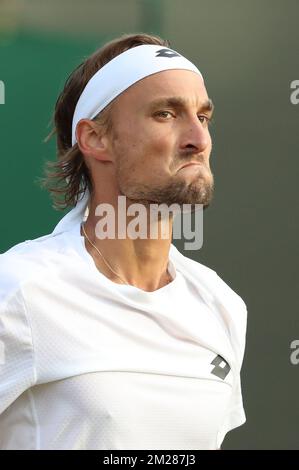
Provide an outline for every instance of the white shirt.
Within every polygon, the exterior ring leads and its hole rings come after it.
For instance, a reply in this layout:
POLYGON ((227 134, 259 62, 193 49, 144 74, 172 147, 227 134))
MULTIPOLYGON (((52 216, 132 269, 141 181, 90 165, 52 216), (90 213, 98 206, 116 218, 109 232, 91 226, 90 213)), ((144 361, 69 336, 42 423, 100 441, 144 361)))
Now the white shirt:
POLYGON ((20 243, 0 256, 0 449, 216 449, 220 447, 226 433, 245 422, 240 381, 240 371, 244 354, 246 327, 246 307, 242 299, 211 269, 186 257, 172 244, 169 253, 169 271, 173 278, 171 283, 153 292, 147 292, 133 286, 114 283, 100 272, 85 247, 84 240, 80 233, 80 223, 75 223, 72 229, 20 243))

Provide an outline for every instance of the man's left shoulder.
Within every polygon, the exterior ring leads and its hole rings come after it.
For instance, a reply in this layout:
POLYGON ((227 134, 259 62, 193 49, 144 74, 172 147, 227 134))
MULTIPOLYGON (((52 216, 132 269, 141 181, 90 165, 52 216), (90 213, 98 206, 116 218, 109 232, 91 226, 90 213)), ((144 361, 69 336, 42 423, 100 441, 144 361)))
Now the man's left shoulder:
POLYGON ((185 254, 178 250, 174 244, 172 244, 171 247, 171 254, 175 261, 175 262, 180 264, 180 266, 184 266, 186 269, 190 269, 194 272, 204 276, 207 277, 212 280, 217 274, 213 269, 185 255, 185 254))
POLYGON ((175 256, 177 262, 185 268, 186 272, 192 273, 192 277, 205 286, 213 297, 221 298, 241 307, 244 311, 248 311, 246 305, 242 297, 226 282, 222 278, 215 270, 203 264, 198 261, 188 257, 182 253, 174 246, 172 249, 172 255, 175 256))

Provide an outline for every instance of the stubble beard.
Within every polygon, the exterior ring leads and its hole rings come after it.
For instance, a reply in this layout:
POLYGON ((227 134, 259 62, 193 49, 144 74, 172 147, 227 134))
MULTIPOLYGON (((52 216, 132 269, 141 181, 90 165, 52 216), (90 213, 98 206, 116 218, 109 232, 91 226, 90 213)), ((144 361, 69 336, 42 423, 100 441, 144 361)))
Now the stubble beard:
MULTIPOLYGON (((131 172, 124 171, 125 168, 117 167, 117 177, 121 195, 124 195, 131 200, 144 205, 147 207, 151 204, 165 204, 169 206, 173 204, 177 204, 181 207, 185 204, 191 205, 193 212, 195 204, 202 204, 204 210, 210 205, 214 194, 214 178, 210 168, 207 176, 200 174, 190 182, 185 181, 182 179, 175 178, 167 184, 162 186, 152 184, 151 186, 133 181, 130 176, 131 172)), ((203 170, 206 174, 207 169, 203 170)))
MULTIPOLYGON (((115 132, 113 140, 116 159, 116 175, 121 196, 125 196, 135 203, 139 203, 147 207, 153 204, 165 204, 169 206, 173 204, 177 204, 181 207, 185 204, 190 204, 192 213, 195 209, 195 204, 201 204, 204 210, 209 207, 213 199, 214 191, 214 176, 209 166, 201 159, 202 168, 200 170, 199 174, 194 177, 191 182, 185 180, 176 176, 171 181, 164 185, 139 183, 132 175, 134 175, 134 168, 127 164, 126 152, 121 147, 118 136, 115 132)), ((180 155, 180 161, 185 158, 189 158, 193 156, 194 152, 188 149, 180 155)))

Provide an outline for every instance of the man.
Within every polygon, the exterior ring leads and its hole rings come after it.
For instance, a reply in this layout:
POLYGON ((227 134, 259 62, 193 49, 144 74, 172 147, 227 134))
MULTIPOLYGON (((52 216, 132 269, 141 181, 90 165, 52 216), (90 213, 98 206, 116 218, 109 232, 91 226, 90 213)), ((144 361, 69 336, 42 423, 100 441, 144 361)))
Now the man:
POLYGON ((19 244, 1 255, 1 338, 3 346, 0 388, 0 448, 9 449, 219 449, 226 433, 245 422, 240 381, 240 373, 245 347, 246 307, 242 299, 212 270, 180 253, 172 243, 172 215, 159 217, 153 222, 158 230, 158 237, 149 237, 151 225, 146 228, 146 237, 119 236, 107 237, 99 236, 99 216, 102 206, 115 209, 117 229, 128 228, 132 220, 132 210, 138 204, 144 208, 147 223, 153 204, 187 204, 208 206, 212 198, 214 181, 209 162, 212 147, 209 126, 213 108, 200 71, 190 62, 159 38, 147 35, 129 35, 112 41, 91 56, 73 72, 56 104, 55 125, 59 158, 52 174, 48 175, 48 187, 56 197, 63 194, 65 201, 75 206, 59 223, 51 234, 19 244), (119 196, 125 197, 125 223, 121 222, 119 196), (167 237, 161 235, 166 219, 169 223, 167 237), (54 178, 64 184, 64 189, 53 184, 54 178))

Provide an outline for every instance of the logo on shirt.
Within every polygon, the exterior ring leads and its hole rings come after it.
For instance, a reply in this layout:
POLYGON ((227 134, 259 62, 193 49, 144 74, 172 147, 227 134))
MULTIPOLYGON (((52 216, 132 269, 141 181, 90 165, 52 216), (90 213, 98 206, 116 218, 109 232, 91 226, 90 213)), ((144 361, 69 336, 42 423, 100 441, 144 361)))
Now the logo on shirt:
POLYGON ((229 365, 223 357, 219 355, 217 355, 213 361, 210 363, 216 367, 210 372, 223 380, 224 380, 228 374, 230 370, 231 369, 229 365))
POLYGON ((179 57, 181 55, 176 52, 170 49, 167 49, 163 48, 165 49, 160 49, 160 50, 156 52, 156 57, 164 57, 171 58, 177 56, 179 57))

